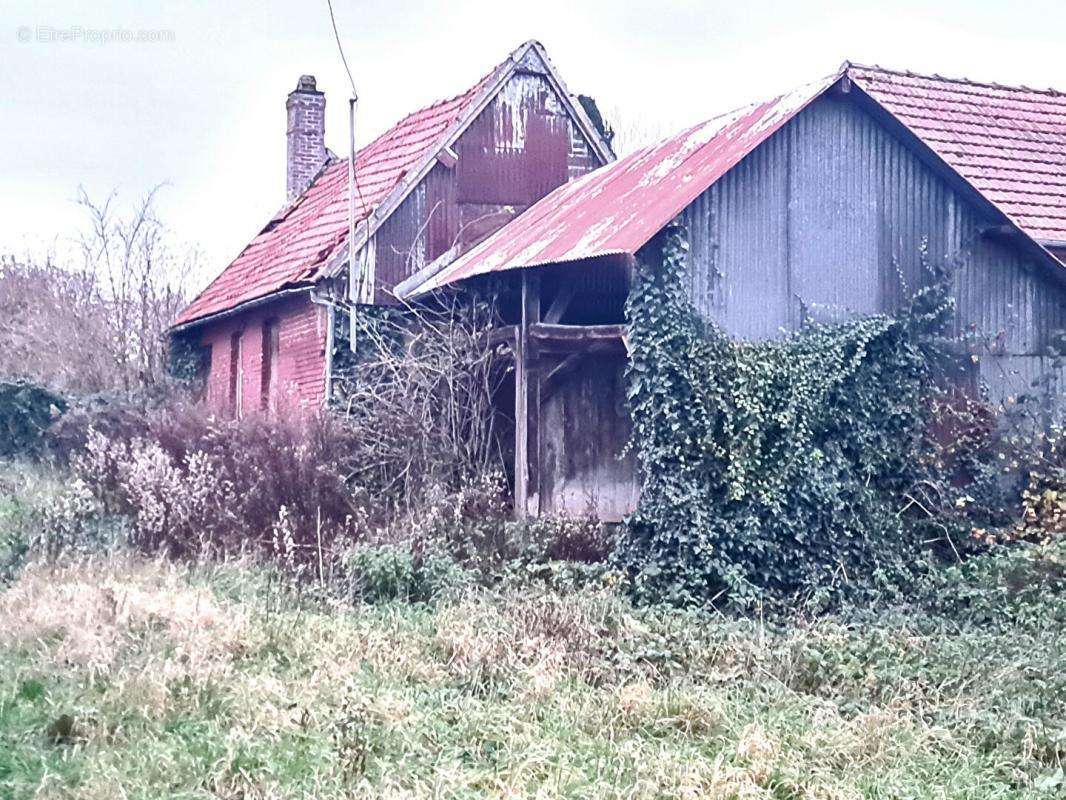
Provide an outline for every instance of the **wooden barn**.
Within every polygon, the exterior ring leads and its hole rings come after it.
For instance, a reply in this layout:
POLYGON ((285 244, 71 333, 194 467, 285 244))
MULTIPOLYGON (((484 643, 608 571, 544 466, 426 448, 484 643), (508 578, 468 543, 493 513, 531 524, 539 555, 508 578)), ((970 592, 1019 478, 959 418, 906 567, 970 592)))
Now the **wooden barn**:
POLYGON ((927 277, 923 264, 942 261, 955 267, 956 327, 988 345, 974 361, 974 376, 995 401, 1009 402, 1053 366, 1047 350, 1066 320, 1066 99, 1059 92, 1007 87, 845 64, 837 73, 782 96, 716 117, 560 187, 471 251, 439 270, 428 269, 399 288, 408 297, 419 297, 450 284, 495 276, 520 303, 501 336, 512 343, 516 366, 515 494, 518 514, 593 513, 615 521, 634 508, 639 489, 635 465, 623 452, 629 431, 623 374, 626 361, 623 306, 635 257, 653 260, 661 232, 675 220, 683 223, 689 238, 689 292, 699 312, 735 337, 754 340, 777 336, 809 319, 828 320, 895 309, 927 277))
POLYGON ((395 304, 394 286, 432 264, 438 269, 466 251, 555 188, 614 159, 611 149, 576 97, 572 97, 540 43, 529 40, 463 93, 412 113, 356 153, 356 241, 349 242, 348 159, 335 156, 325 146, 325 98, 312 76, 303 76, 286 101, 287 170, 286 201, 241 253, 181 312, 172 329, 175 338, 200 351, 206 371, 206 403, 216 411, 233 416, 279 408, 320 408, 330 395, 333 345, 337 309, 349 303, 395 304), (349 275, 349 248, 355 249, 355 275, 349 275))

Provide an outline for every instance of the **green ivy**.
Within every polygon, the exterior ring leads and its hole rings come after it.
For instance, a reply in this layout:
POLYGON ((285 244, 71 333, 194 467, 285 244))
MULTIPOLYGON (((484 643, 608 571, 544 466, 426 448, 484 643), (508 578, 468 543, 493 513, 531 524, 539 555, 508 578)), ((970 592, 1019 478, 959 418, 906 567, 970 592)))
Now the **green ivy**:
POLYGON ((661 258, 641 257, 627 304, 631 353, 627 392, 633 424, 632 443, 641 468, 642 490, 638 508, 628 521, 616 554, 638 594, 648 599, 675 602, 789 603, 801 598, 831 600, 845 593, 855 596, 907 580, 922 543, 900 517, 900 498, 913 477, 925 425, 924 398, 931 386, 937 341, 954 314, 946 275, 940 274, 898 316, 875 315, 840 324, 810 325, 778 341, 739 343, 699 317, 685 292, 686 234, 676 225, 663 233, 661 258))
POLYGON ((68 404, 63 397, 44 387, 21 380, 10 382, 0 380, 0 458, 7 458, 39 454, 42 446, 44 433, 51 424, 66 411, 68 404))

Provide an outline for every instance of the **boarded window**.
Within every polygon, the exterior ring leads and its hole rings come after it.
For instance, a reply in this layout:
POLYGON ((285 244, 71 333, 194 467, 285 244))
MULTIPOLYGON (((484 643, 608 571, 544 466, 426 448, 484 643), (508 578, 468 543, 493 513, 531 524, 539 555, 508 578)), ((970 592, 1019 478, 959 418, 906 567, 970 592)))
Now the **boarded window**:
POLYGON ((231 334, 230 345, 230 374, 229 397, 232 416, 239 419, 243 414, 243 366, 241 332, 231 334))
POLYGON ((213 349, 211 344, 203 344, 197 351, 196 370, 192 380, 192 395, 198 402, 207 398, 210 375, 212 368, 213 349))
POLYGON ((264 322, 262 332, 261 408, 268 410, 276 408, 277 402, 278 359, 279 339, 279 323, 275 318, 264 322))

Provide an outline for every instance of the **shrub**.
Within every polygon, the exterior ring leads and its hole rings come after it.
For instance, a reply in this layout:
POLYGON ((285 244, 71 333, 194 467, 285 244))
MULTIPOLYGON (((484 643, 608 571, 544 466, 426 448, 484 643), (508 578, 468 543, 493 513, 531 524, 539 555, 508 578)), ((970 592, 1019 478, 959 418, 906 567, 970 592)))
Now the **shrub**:
POLYGON ((966 625, 1006 625, 1033 624, 1059 629, 1066 624, 1066 541, 1061 540, 1048 544, 998 545, 987 552, 942 569, 927 571, 917 595, 930 610, 966 625))
POLYGON ((69 466, 75 456, 84 452, 92 435, 99 435, 110 441, 125 442, 150 436, 149 422, 150 410, 148 405, 136 402, 130 397, 120 397, 116 395, 95 394, 74 398, 63 415, 53 422, 46 432, 44 442, 49 454, 64 466, 69 466))
POLYGON ((1022 515, 1013 532, 1013 537, 1029 541, 1047 543, 1060 538, 1066 533, 1066 433, 1061 426, 1054 426, 1043 441, 1043 446, 1037 450, 1038 458, 1029 471, 1028 483, 1022 494, 1022 515))
POLYGON ((85 449, 73 457, 74 473, 92 489, 107 511, 125 514, 130 518, 132 543, 145 549, 187 554, 210 550, 233 553, 246 549, 275 553, 294 561, 317 559, 330 550, 336 538, 352 534, 366 518, 365 506, 349 485, 352 431, 327 414, 286 419, 259 417, 236 421, 219 420, 194 407, 150 412, 142 420, 143 433, 128 438, 109 436, 89 428, 85 449))
POLYGON ((0 381, 0 458, 38 454, 44 439, 44 433, 56 418, 66 409, 67 403, 61 396, 45 388, 24 381, 6 382, 0 381))
POLYGON ((114 542, 121 533, 122 521, 102 515, 100 506, 85 482, 54 471, 41 463, 10 462, 0 465, 0 583, 13 579, 30 559, 38 557, 49 559, 72 553, 84 553, 103 549, 114 542))
POLYGON ((396 600, 411 602, 429 602, 470 584, 470 576, 456 561, 446 554, 417 552, 409 546, 386 544, 371 545, 365 544, 354 547, 344 558, 343 563, 349 595, 353 600, 374 603, 396 600))
POLYGON ((349 339, 352 327, 347 317, 338 314, 334 332, 333 391, 332 403, 354 428, 371 434, 361 440, 362 453, 356 464, 356 478, 385 505, 401 513, 420 508, 436 494, 455 494, 484 475, 501 470, 495 397, 504 375, 506 360, 499 358, 488 334, 497 315, 492 305, 462 294, 442 299, 443 307, 397 308, 360 308, 355 316, 355 351, 349 339))

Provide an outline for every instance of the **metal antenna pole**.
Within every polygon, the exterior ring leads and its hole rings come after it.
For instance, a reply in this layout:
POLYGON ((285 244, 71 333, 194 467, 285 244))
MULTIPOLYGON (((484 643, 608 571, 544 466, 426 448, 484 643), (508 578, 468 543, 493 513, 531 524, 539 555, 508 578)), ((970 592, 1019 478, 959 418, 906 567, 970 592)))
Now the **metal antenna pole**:
POLYGON ((357 348, 357 325, 356 314, 363 290, 363 275, 357 271, 355 244, 355 199, 356 195, 355 176, 355 117, 357 97, 354 93, 349 101, 349 143, 350 147, 348 171, 348 235, 349 267, 349 284, 352 297, 350 313, 350 350, 354 353, 357 348))

